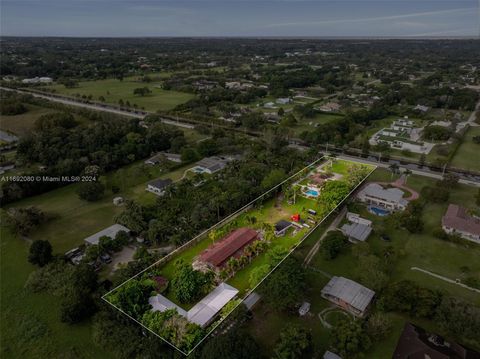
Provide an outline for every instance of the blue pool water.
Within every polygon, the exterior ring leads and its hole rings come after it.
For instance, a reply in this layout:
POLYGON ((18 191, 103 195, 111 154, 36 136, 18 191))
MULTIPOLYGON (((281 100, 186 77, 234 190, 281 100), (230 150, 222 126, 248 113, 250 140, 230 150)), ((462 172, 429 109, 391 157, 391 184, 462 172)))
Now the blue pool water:
POLYGON ((318 191, 311 189, 310 189, 306 191, 305 194, 313 197, 318 197, 319 193, 318 191))
POLYGON ((378 216, 386 216, 390 214, 390 212, 389 211, 382 208, 377 207, 373 206, 369 206, 368 209, 370 212, 378 216))

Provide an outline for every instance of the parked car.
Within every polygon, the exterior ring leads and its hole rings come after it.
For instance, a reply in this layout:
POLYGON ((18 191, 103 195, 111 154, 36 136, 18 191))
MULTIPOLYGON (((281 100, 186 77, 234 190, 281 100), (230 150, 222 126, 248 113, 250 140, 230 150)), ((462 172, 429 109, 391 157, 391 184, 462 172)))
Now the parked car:
POLYGON ((100 258, 102 262, 107 264, 112 262, 112 259, 110 255, 108 254, 104 254, 100 256, 100 258))

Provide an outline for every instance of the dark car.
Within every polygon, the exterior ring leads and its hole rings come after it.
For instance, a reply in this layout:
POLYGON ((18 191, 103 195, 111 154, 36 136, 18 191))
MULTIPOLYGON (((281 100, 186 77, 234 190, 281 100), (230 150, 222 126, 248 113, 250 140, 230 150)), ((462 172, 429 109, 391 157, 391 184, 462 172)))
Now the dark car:
POLYGON ((112 262, 112 259, 110 255, 108 254, 104 254, 100 256, 101 261, 107 264, 112 262))

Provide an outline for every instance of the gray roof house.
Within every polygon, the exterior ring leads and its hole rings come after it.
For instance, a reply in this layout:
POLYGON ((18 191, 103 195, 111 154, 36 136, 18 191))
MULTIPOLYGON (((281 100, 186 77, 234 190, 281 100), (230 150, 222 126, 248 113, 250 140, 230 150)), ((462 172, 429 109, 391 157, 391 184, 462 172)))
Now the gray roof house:
POLYGON ((166 160, 178 163, 181 163, 181 155, 172 153, 161 152, 157 154, 146 160, 144 163, 150 165, 156 165, 166 160))
POLYGON ((106 236, 112 239, 116 237, 117 233, 121 231, 125 231, 127 233, 131 232, 128 228, 122 225, 118 224, 111 225, 113 226, 108 227, 103 230, 92 235, 84 239, 87 245, 94 245, 92 244, 98 245, 99 241, 100 238, 106 236))
POLYGON ((164 194, 166 188, 172 183, 172 179, 166 178, 168 179, 157 179, 152 181, 147 184, 146 190, 155 194, 160 195, 160 196, 164 194))
POLYGON ((202 327, 205 327, 213 321, 213 320, 225 305, 238 294, 238 290, 235 288, 225 283, 221 283, 194 306, 190 310, 186 311, 160 294, 158 294, 149 298, 149 303, 152 307, 152 311, 160 311, 162 312, 171 309, 176 309, 178 313, 191 322, 195 323, 202 327))
POLYGON ((224 159, 219 157, 214 156, 212 157, 205 158, 196 163, 196 165, 191 169, 195 172, 200 173, 205 173, 212 174, 221 170, 225 167, 228 161, 224 159))
POLYGON ((375 292, 370 289, 365 287, 358 283, 347 278, 334 276, 321 291, 321 296, 356 316, 361 317, 365 314, 375 294, 375 292))
POLYGON ((364 224, 358 223, 351 223, 347 224, 344 224, 340 229, 343 234, 349 238, 349 240, 354 241, 360 241, 362 242, 366 240, 370 234, 372 230, 373 229, 369 226, 364 224))
POLYGON ((390 188, 384 189, 380 184, 376 183, 369 183, 358 193, 357 198, 361 201, 366 203, 375 205, 392 211, 399 210, 404 210, 408 204, 407 200, 403 198, 404 192, 397 188, 390 188))

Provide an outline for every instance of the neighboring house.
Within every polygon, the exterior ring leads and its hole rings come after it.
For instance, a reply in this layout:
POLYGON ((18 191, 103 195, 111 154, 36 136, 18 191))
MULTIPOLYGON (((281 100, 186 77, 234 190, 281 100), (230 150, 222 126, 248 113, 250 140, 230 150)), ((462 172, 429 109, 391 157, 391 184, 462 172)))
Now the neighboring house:
POLYGON ((429 109, 429 107, 428 106, 424 106, 424 105, 417 104, 413 109, 414 110, 422 112, 426 113, 429 109))
POLYGON ((181 163, 181 155, 172 153, 161 152, 153 156, 145 161, 144 163, 150 165, 157 165, 166 160, 178 163, 181 163))
POLYGON ((286 105, 284 104, 289 104, 291 101, 291 99, 289 98, 277 98, 276 101, 277 104, 286 105))
POLYGON ((196 164, 191 170, 197 173, 205 173, 212 174, 217 172, 221 170, 226 167, 228 160, 219 157, 213 156, 215 157, 211 157, 205 158, 196 163, 196 164))
POLYGON ((119 224, 115 224, 109 227, 108 227, 103 230, 92 235, 84 239, 87 245, 94 245, 92 244, 98 245, 99 241, 100 238, 106 236, 112 239, 114 239, 119 232, 121 231, 125 231, 126 233, 130 233, 130 230, 124 226, 119 224))
POLYGON ((367 225, 367 226, 371 226, 372 225, 372 221, 369 220, 361 217, 360 216, 359 214, 351 212, 347 212, 346 216, 347 220, 353 223, 357 223, 367 225))
POLYGON ((168 179, 157 179, 152 181, 147 184, 146 190, 155 194, 161 196, 165 193, 165 189, 172 183, 172 180, 167 178, 168 179))
POLYGON ((370 289, 363 286, 358 283, 346 278, 333 276, 321 292, 321 296, 358 317, 363 317, 373 299, 375 292, 370 289))
POLYGON ((369 140, 370 145, 387 144, 392 148, 399 150, 407 150, 412 152, 428 154, 434 146, 435 144, 422 141, 420 139, 423 128, 414 127, 414 122, 406 117, 405 118, 401 118, 394 121, 389 128, 383 128, 375 133, 369 140))
POLYGON ((438 335, 426 332, 423 328, 414 325, 410 323, 406 323, 399 339, 394 353, 393 354, 392 359, 410 359, 417 358, 422 359, 426 358, 433 359, 480 359, 480 353, 474 351, 464 347, 454 342, 448 342, 442 337, 438 335))
POLYGON ((26 84, 41 83, 49 83, 53 82, 53 79, 49 77, 36 77, 34 78, 30 78, 24 79, 23 78, 22 83, 26 84))
POLYGON ((480 244, 480 218, 474 217, 468 214, 466 208, 453 204, 449 204, 448 208, 445 214, 442 218, 442 227, 445 232, 449 234, 457 234, 463 238, 480 244))
POLYGON ((202 252, 194 263, 194 267, 199 268, 203 265, 209 268, 216 270, 222 268, 229 259, 234 256, 242 253, 243 249, 248 245, 259 238, 257 231, 247 227, 243 227, 235 230, 222 239, 218 241, 202 252))
POLYGON ((404 192, 397 188, 391 188, 385 189, 380 185, 376 183, 369 183, 358 193, 357 198, 362 202, 381 207, 390 210, 390 211, 403 210, 407 207, 408 201, 403 198, 404 192))
POLYGON ((344 224, 340 229, 343 234, 352 242, 365 242, 371 233, 372 229, 370 226, 364 224, 356 223, 351 223, 349 224, 344 224))
POLYGON ((326 351, 323 356, 323 359, 342 359, 341 357, 334 353, 329 351, 326 351))
POLYGON ((284 220, 279 220, 274 226, 274 232, 275 236, 284 236, 286 232, 292 225, 292 223, 288 221, 284 220))
POLYGON ((335 112, 339 111, 341 107, 338 103, 334 102, 328 102, 320 107, 319 109, 322 111, 327 112, 335 112))
POLYGON ((235 288, 225 283, 220 283, 215 289, 208 294, 195 305, 190 310, 186 311, 160 294, 149 298, 149 303, 152 307, 152 311, 159 311, 163 312, 174 308, 178 314, 184 317, 191 322, 197 324, 203 328, 210 324, 225 305, 237 295, 239 291, 235 288))

